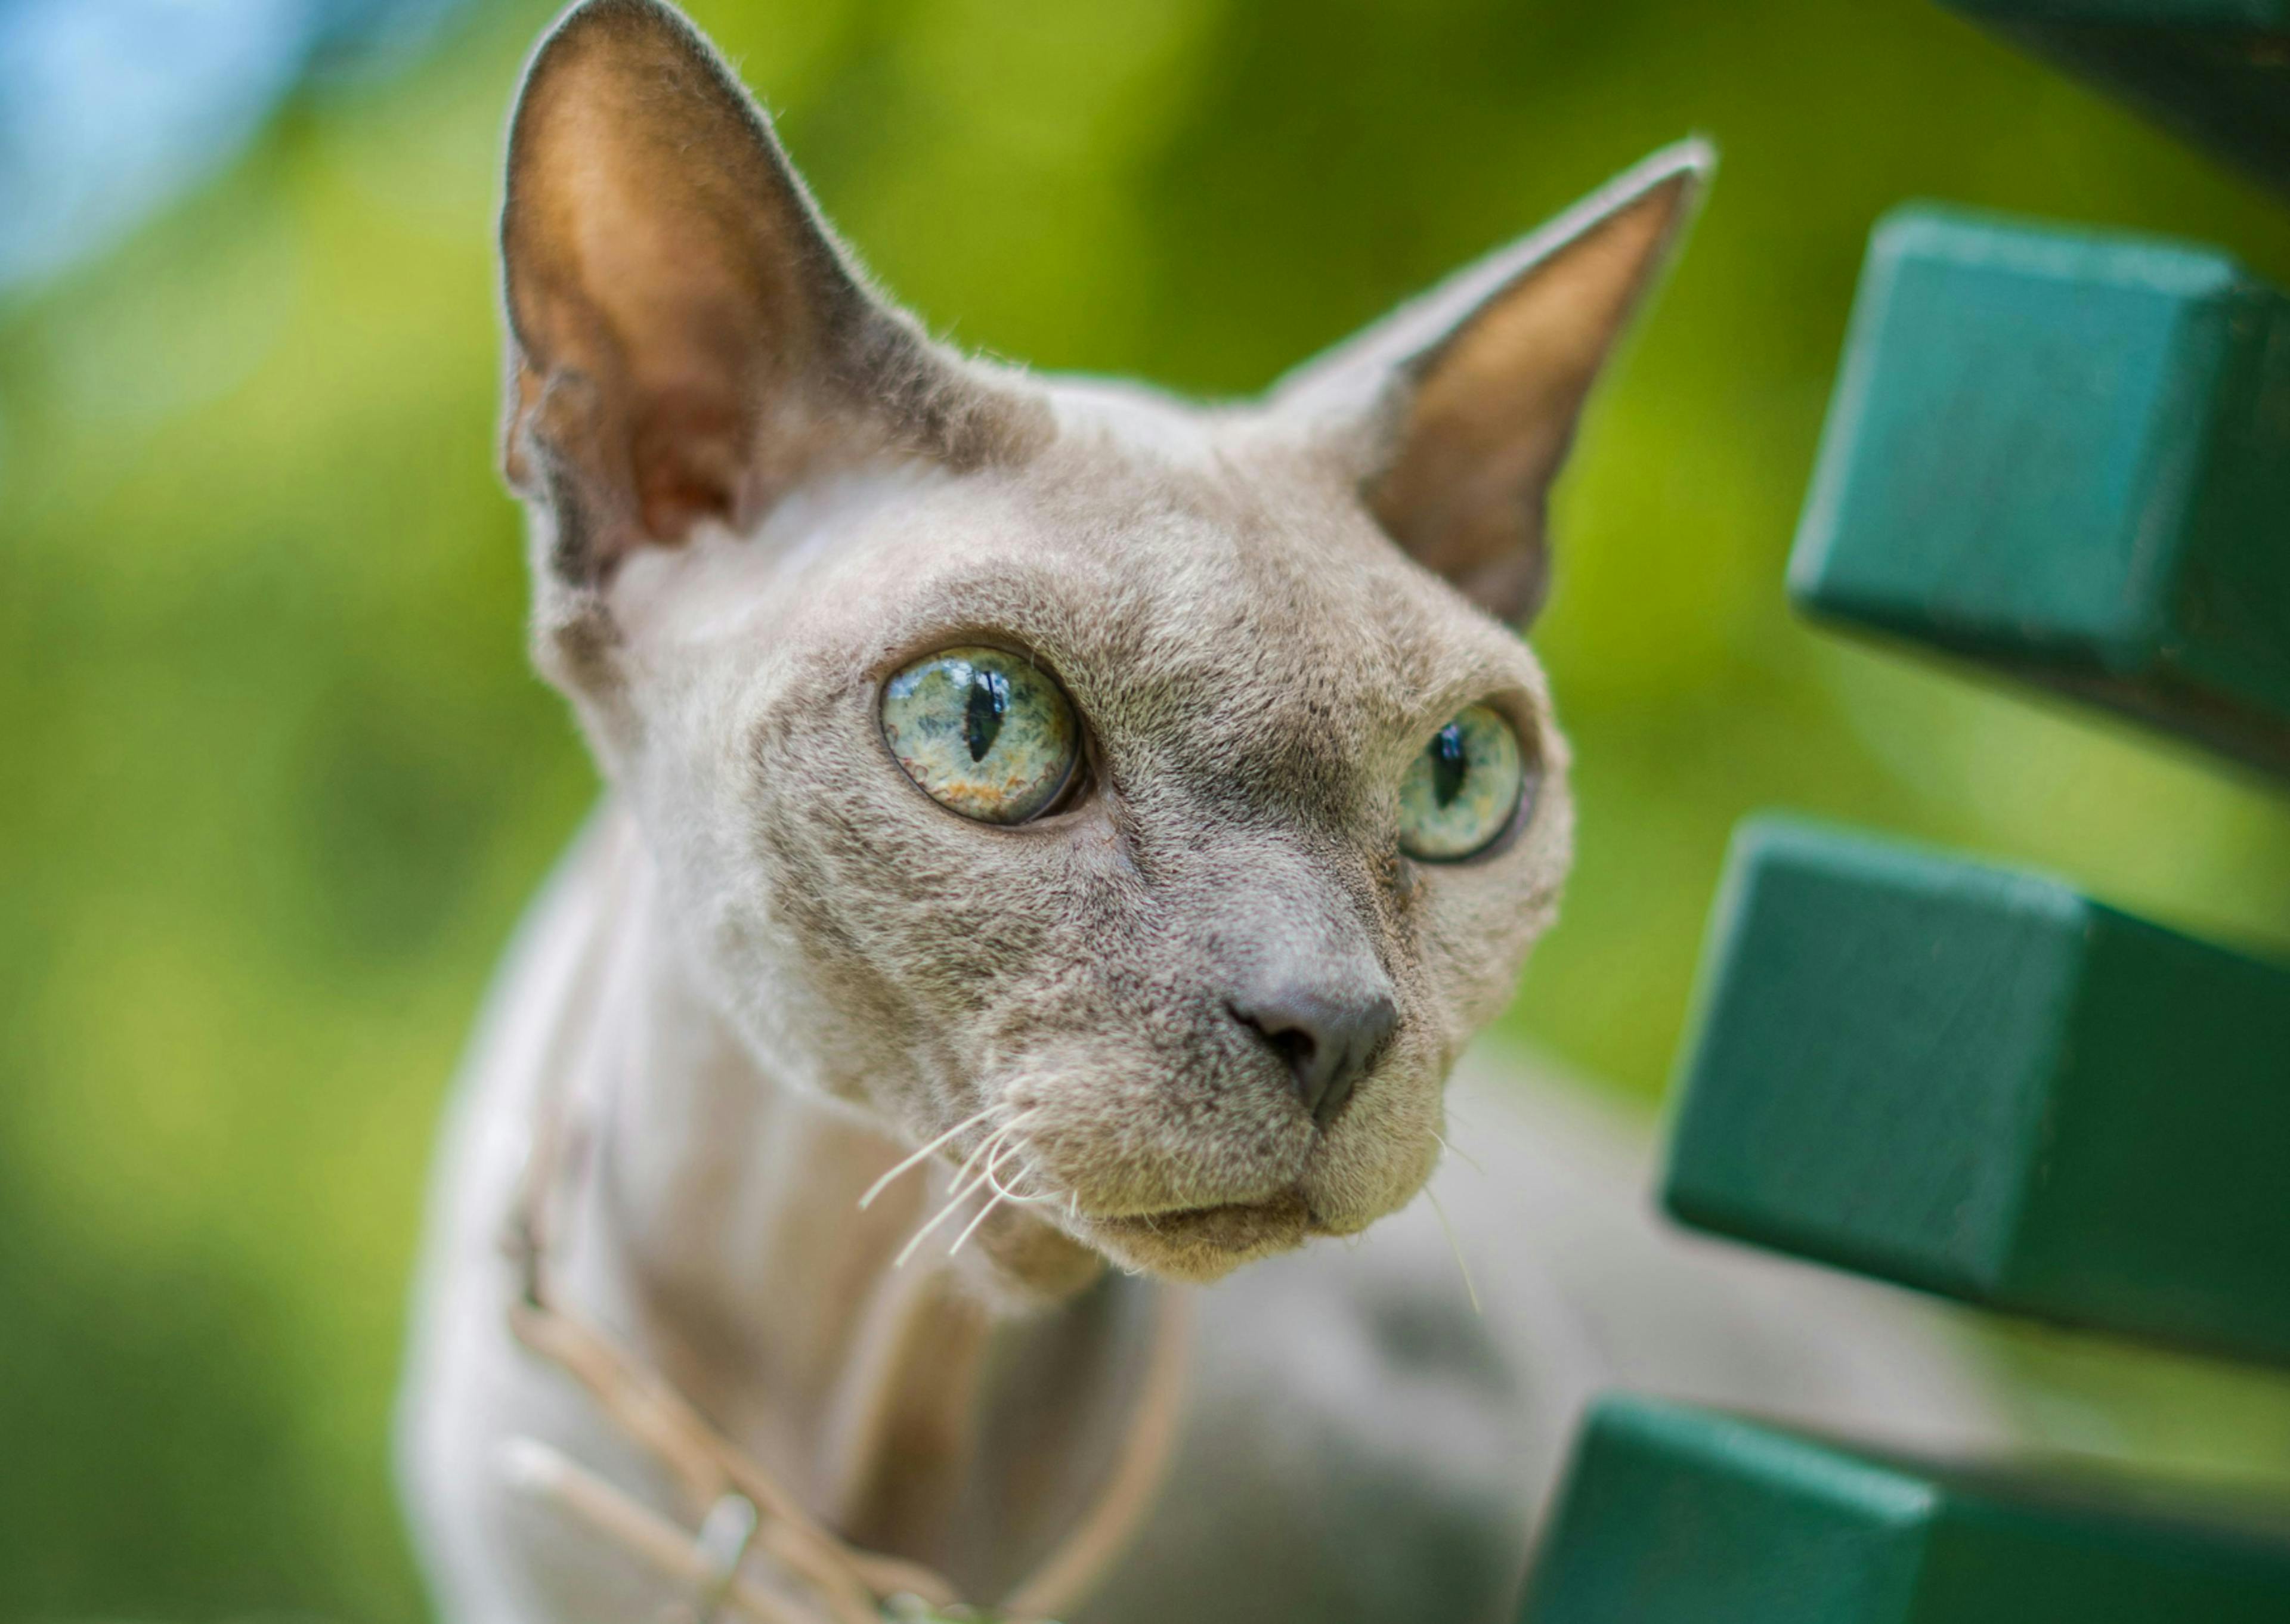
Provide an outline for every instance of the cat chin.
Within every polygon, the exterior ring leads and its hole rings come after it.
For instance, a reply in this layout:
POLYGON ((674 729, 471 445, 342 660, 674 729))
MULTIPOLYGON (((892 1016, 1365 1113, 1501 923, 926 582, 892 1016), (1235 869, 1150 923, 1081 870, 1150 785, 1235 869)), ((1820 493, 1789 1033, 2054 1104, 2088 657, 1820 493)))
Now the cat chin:
POLYGON ((1095 1218, 1082 1220, 1088 1239, 1120 1267, 1161 1278, 1192 1284, 1206 1284, 1221 1278, 1245 1262, 1295 1249, 1319 1229, 1302 1195, 1290 1191, 1261 1202, 1226 1204, 1141 1216, 1095 1218))
POLYGON ((1246 1263, 1296 1249, 1312 1237, 1357 1232, 1364 1224, 1338 1229, 1314 1214, 1303 1195, 1291 1191, 1260 1202, 1229 1204, 1143 1215, 1063 1217, 1053 1223, 1033 1212, 1005 1207, 989 1216, 972 1247, 955 1260, 957 1276, 989 1308, 1017 1315, 1054 1305, 1096 1281, 1109 1261, 1125 1272, 1179 1284, 1207 1284, 1246 1263))

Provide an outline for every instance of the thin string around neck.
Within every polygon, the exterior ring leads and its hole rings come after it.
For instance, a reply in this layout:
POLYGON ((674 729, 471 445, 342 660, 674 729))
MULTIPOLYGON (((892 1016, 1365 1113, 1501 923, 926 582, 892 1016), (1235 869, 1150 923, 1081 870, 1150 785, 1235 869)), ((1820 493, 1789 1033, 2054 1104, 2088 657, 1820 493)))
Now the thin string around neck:
MULTIPOLYGON (((813 1516, 766 1468, 721 1434, 671 1383, 556 1298, 550 1283, 551 1220, 570 1124, 570 1080, 594 1047, 605 1005, 604 983, 614 936, 606 927, 628 895, 626 856, 616 868, 573 975, 572 1007, 583 1016, 561 1027, 545 1061, 548 1068, 504 1241, 517 1266, 518 1294, 507 1311, 518 1343, 572 1377, 623 1435, 661 1462, 701 1528, 686 1530, 537 1439, 512 1438, 503 1464, 512 1481, 693 1592, 697 1624, 735 1612, 760 1624, 877 1624, 884 1619, 924 1619, 962 1605, 957 1587, 929 1565, 853 1546, 813 1516), (728 1522, 743 1531, 727 1549, 711 1549, 709 1537, 728 1522), (772 1564, 768 1582, 751 1572, 757 1557, 772 1564)), ((1179 1431, 1190 1332, 1190 1300, 1181 1288, 1161 1287, 1145 1375, 1119 1451, 1094 1500, 1042 1564, 988 1615, 1015 1624, 1046 1624, 1086 1599, 1144 1521, 1165 1476, 1179 1431)))

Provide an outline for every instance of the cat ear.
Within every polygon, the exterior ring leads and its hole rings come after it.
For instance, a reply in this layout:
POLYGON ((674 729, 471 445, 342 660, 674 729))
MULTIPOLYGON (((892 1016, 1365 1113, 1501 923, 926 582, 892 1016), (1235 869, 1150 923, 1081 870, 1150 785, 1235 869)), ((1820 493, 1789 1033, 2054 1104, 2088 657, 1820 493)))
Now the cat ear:
POLYGON ((1694 139, 1661 151, 1541 229, 1481 260, 1276 385, 1271 404, 1341 456, 1377 520, 1405 550, 1499 618, 1522 624, 1539 608, 1547 579, 1546 502, 1589 390, 1629 318, 1666 261, 1716 164, 1714 148, 1694 139))
POLYGON ((709 44, 661 0, 589 0, 571 10, 536 50, 511 120, 500 241, 511 348, 504 464, 512 484, 556 509, 556 571, 573 584, 595 584, 637 548, 678 541, 706 517, 743 529, 804 477, 889 451, 973 461, 989 454, 997 420, 989 391, 867 288, 781 152, 765 116, 709 44))

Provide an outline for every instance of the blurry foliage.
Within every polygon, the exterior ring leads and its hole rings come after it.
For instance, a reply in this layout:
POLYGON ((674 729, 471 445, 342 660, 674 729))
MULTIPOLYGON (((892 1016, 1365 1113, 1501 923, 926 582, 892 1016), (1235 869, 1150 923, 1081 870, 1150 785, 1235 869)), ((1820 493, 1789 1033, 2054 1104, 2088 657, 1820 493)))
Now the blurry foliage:
MULTIPOLYGON (((497 344, 489 236, 499 123, 540 7, 475 6, 414 70, 300 97, 229 174, 66 284, 0 313, 0 1615, 204 1617, 297 1609, 374 1621, 419 1614, 388 1499, 385 1435, 427 1150, 438 1102, 487 970, 520 904, 595 793, 572 729, 523 664, 518 524, 492 473, 497 344)), ((1735 6, 1458 0, 775 0, 695 6, 773 109, 826 205, 891 287, 959 341, 1050 367, 1138 373, 1192 391, 1244 391, 1685 130, 1717 135, 1726 166, 1681 269, 1597 411, 1562 502, 1560 591, 1538 633, 1579 755, 1582 854, 1565 921, 1534 964, 1509 1027, 1647 1099, 1663 1082, 1725 836, 1740 812, 1777 802, 2047 865, 2166 920, 2262 943, 2290 935, 2290 807, 2174 749, 1793 627, 1779 581, 1869 221, 1910 194, 2222 242, 2278 279, 2290 273, 2290 217, 2131 118, 1915 0, 1763 0, 1735 6)), ((2279 1383, 2033 1333, 2006 1339, 2054 1436, 2190 1464, 2290 1468, 2290 1404, 2279 1383)))
POLYGON ((41 280, 117 241, 170 196, 215 174, 261 132, 277 105, 302 85, 388 73, 419 51, 460 0, 0 0, 0 296, 41 280))

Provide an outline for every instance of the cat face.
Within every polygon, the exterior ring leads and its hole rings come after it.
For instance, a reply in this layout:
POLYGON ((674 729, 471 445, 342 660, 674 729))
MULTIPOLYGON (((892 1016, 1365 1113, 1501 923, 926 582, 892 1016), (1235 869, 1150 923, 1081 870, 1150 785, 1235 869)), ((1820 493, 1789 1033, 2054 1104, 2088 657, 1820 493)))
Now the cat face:
POLYGON ((1197 1280, 1319 1234, 1352 1234, 1413 1196, 1437 1158, 1445 1071, 1472 1030, 1501 1008, 1531 943, 1551 920, 1571 849, 1565 755, 1539 666, 1511 629, 1541 593, 1543 498, 1598 364, 1682 219, 1707 156, 1677 150, 1246 405, 1201 411, 1138 388, 1039 380, 950 355, 868 291, 814 213, 755 107, 682 19, 651 0, 597 0, 571 12, 537 53, 512 129, 503 237, 512 348, 508 468, 533 509, 536 645, 645 833, 691 966, 776 1076, 857 1106, 901 1138, 968 1163, 989 1245, 1019 1274, 1056 1275, 1074 1244, 1129 1267, 1197 1280))

